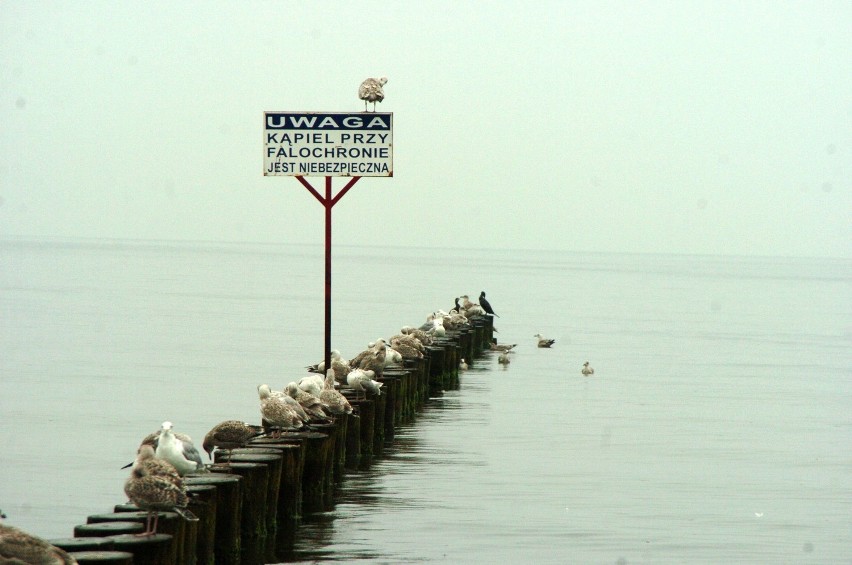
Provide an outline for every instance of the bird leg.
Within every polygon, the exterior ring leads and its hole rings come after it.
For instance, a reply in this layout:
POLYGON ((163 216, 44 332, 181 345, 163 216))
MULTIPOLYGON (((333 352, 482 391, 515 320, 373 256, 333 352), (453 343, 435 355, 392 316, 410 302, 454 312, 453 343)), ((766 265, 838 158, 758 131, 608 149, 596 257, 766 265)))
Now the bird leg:
POLYGON ((143 537, 148 536, 152 534, 151 528, 152 516, 152 512, 149 510, 146 517, 146 526, 145 531, 135 534, 138 537, 143 537))

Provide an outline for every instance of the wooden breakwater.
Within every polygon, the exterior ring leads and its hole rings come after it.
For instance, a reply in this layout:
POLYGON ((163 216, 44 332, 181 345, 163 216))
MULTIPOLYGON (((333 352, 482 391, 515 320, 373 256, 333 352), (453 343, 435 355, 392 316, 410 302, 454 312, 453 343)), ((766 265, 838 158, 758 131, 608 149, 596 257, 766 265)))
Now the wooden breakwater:
POLYGON ((406 360, 403 366, 384 369, 382 395, 359 395, 343 388, 355 413, 334 419, 333 424, 311 424, 311 431, 285 432, 280 438, 258 437, 243 449, 217 453, 211 473, 186 476, 185 483, 191 496, 189 508, 199 519, 188 522, 173 512, 159 512, 158 534, 142 537, 134 535, 143 531, 146 514, 131 504, 119 503, 109 512, 92 515, 73 529, 73 537, 48 541, 72 553, 81 564, 205 565, 258 564, 286 561, 298 539, 299 527, 304 515, 333 509, 335 488, 349 471, 369 468, 393 440, 396 428, 413 422, 430 397, 459 387, 459 360, 472 360, 488 349, 493 335, 492 317, 474 319, 468 328, 451 331, 428 347, 424 359, 406 360))

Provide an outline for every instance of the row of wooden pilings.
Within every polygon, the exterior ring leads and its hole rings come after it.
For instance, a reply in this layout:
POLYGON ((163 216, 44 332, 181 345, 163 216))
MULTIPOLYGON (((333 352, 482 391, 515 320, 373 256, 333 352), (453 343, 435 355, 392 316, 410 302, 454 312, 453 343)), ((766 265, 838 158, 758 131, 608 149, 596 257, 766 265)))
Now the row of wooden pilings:
POLYGON ((185 520, 173 512, 159 512, 158 534, 142 537, 134 535, 144 530, 145 512, 130 504, 118 504, 112 512, 88 516, 87 523, 74 527, 74 537, 49 541, 71 553, 81 564, 190 565, 262 564, 285 561, 292 556, 302 516, 333 509, 335 489, 347 471, 366 469, 382 454, 385 447, 393 441, 395 431, 400 425, 410 424, 430 397, 459 386, 459 359, 473 360, 489 347, 493 333, 492 318, 474 320, 470 328, 450 332, 427 348, 429 353, 424 359, 406 360, 403 367, 386 369, 382 378, 382 395, 361 398, 343 389, 354 409, 354 414, 337 418, 332 424, 311 425, 311 431, 285 433, 279 438, 263 437, 255 439, 245 448, 216 454, 216 464, 211 467, 212 473, 186 476, 185 483, 191 496, 189 508, 198 518, 197 522, 185 520))

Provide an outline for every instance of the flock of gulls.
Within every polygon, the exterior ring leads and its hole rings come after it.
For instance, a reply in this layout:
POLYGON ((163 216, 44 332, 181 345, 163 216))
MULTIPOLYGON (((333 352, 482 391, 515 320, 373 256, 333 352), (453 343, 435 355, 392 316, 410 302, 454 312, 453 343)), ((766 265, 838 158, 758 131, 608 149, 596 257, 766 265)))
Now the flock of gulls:
MULTIPOLYGON (((326 423, 341 415, 353 413, 353 408, 339 389, 350 389, 356 396, 381 395, 382 382, 378 380, 387 367, 402 364, 405 359, 420 359, 426 355, 426 348, 448 331, 465 328, 477 317, 498 316, 482 291, 476 303, 466 294, 455 298, 453 307, 447 312, 440 310, 430 313, 420 327, 404 326, 397 335, 377 339, 351 359, 344 358, 338 349, 331 351, 329 368, 322 362, 306 367, 308 375, 289 383, 280 390, 274 390, 266 383, 257 386, 262 425, 254 425, 237 420, 226 420, 213 427, 203 438, 202 448, 212 462, 215 450, 228 451, 245 446, 254 438, 264 435, 279 436, 283 430, 309 430, 312 423, 326 423)), ((136 459, 123 468, 131 467, 130 475, 125 482, 124 491, 129 501, 147 513, 145 530, 139 536, 156 534, 159 512, 172 510, 187 520, 198 520, 187 507, 189 499, 184 482, 185 475, 210 472, 189 436, 174 430, 172 422, 164 421, 159 430, 145 436, 138 446, 136 459)), ((0 522, 0 563, 75 563, 74 558, 44 540, 0 522)), ((502 344, 494 337, 489 349, 498 354, 498 364, 508 367, 517 344, 502 344)), ((556 341, 536 333, 536 346, 550 349, 556 341)), ((580 371, 583 376, 594 375, 594 370, 587 360, 580 371)), ((470 367, 465 359, 460 359, 459 369, 466 370, 470 367)))

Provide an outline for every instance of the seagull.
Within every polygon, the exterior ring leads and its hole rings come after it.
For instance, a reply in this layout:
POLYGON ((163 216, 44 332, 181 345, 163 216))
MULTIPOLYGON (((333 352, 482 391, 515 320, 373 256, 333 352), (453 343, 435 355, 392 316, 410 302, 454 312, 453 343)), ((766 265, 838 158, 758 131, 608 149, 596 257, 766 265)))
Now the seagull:
MULTIPOLYGON (((337 350, 332 350, 330 353, 330 358, 331 368, 335 370, 335 378, 340 382, 345 382, 346 376, 350 368, 349 365, 349 361, 342 357, 341 353, 337 350)), ((308 371, 313 373, 317 373, 324 376, 326 372, 325 361, 322 361, 314 365, 307 367, 308 371)), ((320 377, 320 381, 322 382, 324 378, 320 377)))
POLYGON ((38 564, 49 565, 78 564, 77 560, 61 549, 52 545, 47 541, 10 525, 0 524, 0 563, 19 564, 38 564))
POLYGON ((386 347, 386 356, 384 366, 386 368, 393 365, 402 365, 404 359, 401 353, 395 349, 390 347, 386 347))
POLYGON ((380 338, 376 341, 374 346, 353 359, 350 363, 351 369, 357 369, 372 370, 376 376, 381 377, 383 372, 387 355, 387 348, 385 340, 380 338))
POLYGON ((497 338, 492 338, 490 345, 489 343, 490 350, 495 351, 511 351, 518 344, 498 344, 497 338))
POLYGON ((428 333, 434 337, 442 337, 446 336, 446 329, 443 323, 442 319, 435 318, 433 321, 433 327, 428 333))
POLYGON ((137 536, 149 536, 156 533, 160 511, 176 511, 187 520, 198 519, 190 512, 185 510, 188 503, 188 498, 183 481, 179 476, 177 485, 171 477, 154 474, 149 464, 151 452, 145 449, 140 455, 133 467, 131 475, 127 480, 124 487, 125 493, 132 503, 142 510, 147 511, 146 530, 137 536))
POLYGON ((460 297, 462 301, 463 314, 468 318, 472 318, 478 316, 483 316, 487 314, 484 308, 478 304, 471 302, 468 295, 463 295, 460 297))
POLYGON ((485 291, 481 291, 479 298, 479 303, 481 307, 485 312, 487 314, 499 317, 493 310, 490 304, 487 300, 485 291))
POLYGON ((323 389, 319 397, 330 410, 333 415, 352 414, 353 410, 347 399, 333 387, 335 382, 333 370, 330 369, 327 374, 323 389))
POLYGON ((365 113, 367 110, 368 101, 373 103, 373 113, 376 109, 376 102, 382 102, 384 98, 383 86, 387 83, 388 79, 385 76, 380 78, 368 78, 362 82, 359 88, 358 93, 359 98, 365 101, 365 113))
POLYGON ((381 387, 384 383, 373 380, 375 373, 373 370, 353 369, 347 376, 347 383, 349 387, 359 392, 363 393, 365 398, 368 390, 376 395, 381 395, 381 387))
POLYGON ((587 360, 584 364, 582 370, 581 368, 581 373, 585 376, 593 375, 594 374, 594 370, 593 368, 589 366, 589 362, 587 360))
POLYGON ((324 380, 322 376, 317 374, 312 375, 301 378, 297 385, 299 389, 318 397, 320 394, 324 385, 324 380))
MULTIPOLYGON (((159 441, 161 430, 158 430, 147 435, 140 443, 139 449, 137 450, 137 454, 143 445, 147 445, 151 446, 156 451, 159 441)), ((191 437, 183 433, 177 432, 173 432, 175 437, 182 442, 192 444, 192 440, 191 437)), ((132 460, 131 462, 121 468, 123 469, 131 467, 134 463, 132 460)))
POLYGON ((226 420, 216 425, 206 434, 202 445, 212 462, 214 449, 229 450, 242 447, 253 438, 264 434, 262 427, 253 425, 237 420, 226 420))
POLYGON ((174 484, 179 486, 183 484, 183 480, 178 472, 172 464, 165 460, 156 457, 154 448, 148 444, 144 444, 139 446, 137 457, 135 461, 130 465, 143 469, 143 474, 158 476, 163 478, 174 484))
MULTIPOLYGON (((159 438, 161 430, 156 431, 151 433, 144 438, 140 443, 140 447, 145 444, 150 445, 156 450, 158 446, 159 438)), ((186 434, 178 432, 173 432, 176 438, 183 442, 192 443, 191 437, 186 434)), ((133 463, 130 464, 125 467, 130 467, 133 463)))
POLYGON ((507 365, 510 363, 510 359, 508 353, 508 351, 503 351, 498 357, 498 363, 505 365, 507 365))
MULTIPOLYGON (((296 411, 291 408, 289 404, 279 397, 272 395, 268 385, 264 384, 258 386, 258 390, 260 401, 260 407, 262 418, 274 427, 281 428, 292 428, 299 429, 305 426, 296 411)), ((280 429, 278 433, 273 435, 280 436, 280 429)), ((333 374, 332 370, 328 371, 333 374)))
POLYGON ((549 348, 555 343, 555 339, 549 339, 544 337, 540 334, 536 334, 532 337, 536 337, 538 339, 537 346, 540 348, 549 348))
POLYGON ((291 382, 284 388, 287 395, 296 400, 302 407, 309 416, 312 421, 321 420, 325 420, 329 417, 325 406, 320 399, 316 396, 299 388, 296 382, 291 382))
POLYGON ((394 337, 391 341, 392 350, 399 352, 404 359, 422 359, 424 356, 423 352, 419 349, 409 340, 404 340, 398 337, 394 337))
POLYGON ((205 468, 203 462, 199 453, 191 441, 183 441, 178 438, 172 430, 173 423, 166 421, 162 425, 158 441, 158 445, 155 452, 157 457, 165 460, 172 464, 181 476, 195 472, 202 472, 205 468))

